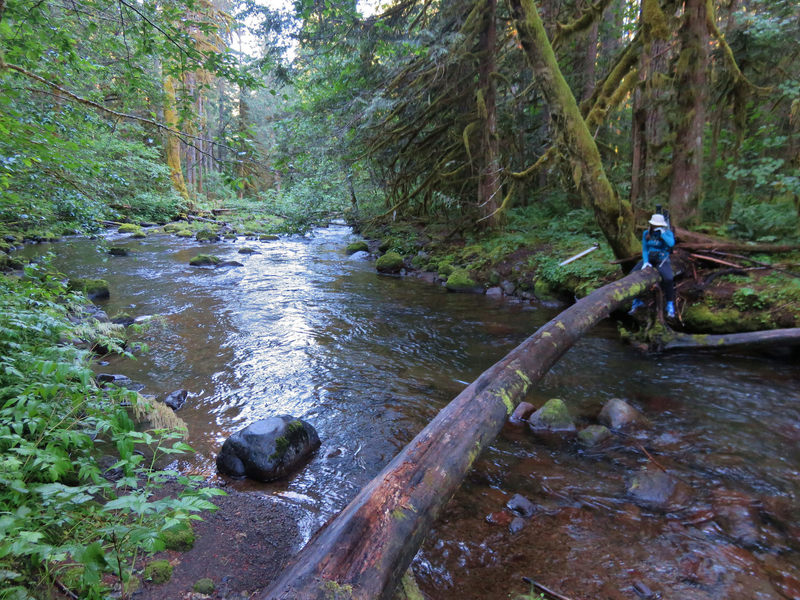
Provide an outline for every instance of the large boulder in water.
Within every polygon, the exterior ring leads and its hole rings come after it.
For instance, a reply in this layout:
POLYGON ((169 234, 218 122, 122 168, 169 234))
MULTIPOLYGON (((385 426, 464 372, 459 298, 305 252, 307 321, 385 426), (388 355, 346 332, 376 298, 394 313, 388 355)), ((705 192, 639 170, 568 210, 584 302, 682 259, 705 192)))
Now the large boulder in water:
POLYGON ((314 428, 308 423, 288 415, 282 415, 260 420, 230 436, 224 443, 216 460, 217 468, 220 473, 236 477, 248 477, 262 481, 271 481, 286 476, 296 469, 321 443, 314 428))

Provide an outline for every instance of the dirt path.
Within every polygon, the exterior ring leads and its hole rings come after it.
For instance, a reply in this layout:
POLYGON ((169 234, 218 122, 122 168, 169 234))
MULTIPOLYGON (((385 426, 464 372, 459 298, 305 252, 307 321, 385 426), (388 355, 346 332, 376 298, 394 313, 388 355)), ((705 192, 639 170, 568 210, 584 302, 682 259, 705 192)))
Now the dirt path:
POLYGON ((245 493, 228 488, 226 496, 216 497, 212 500, 219 508, 217 512, 203 514, 203 521, 195 522, 194 527, 196 538, 193 548, 187 552, 167 551, 155 555, 151 560, 166 559, 173 565, 173 573, 169 582, 159 585, 143 582, 143 587, 130 596, 136 600, 179 600, 199 598, 210 598, 222 600, 246 599, 255 590, 266 586, 273 580, 288 561, 299 550, 300 538, 296 524, 298 516, 293 508, 275 498, 251 492, 245 493), (193 585, 201 578, 210 578, 217 588, 209 597, 192 592, 193 585))

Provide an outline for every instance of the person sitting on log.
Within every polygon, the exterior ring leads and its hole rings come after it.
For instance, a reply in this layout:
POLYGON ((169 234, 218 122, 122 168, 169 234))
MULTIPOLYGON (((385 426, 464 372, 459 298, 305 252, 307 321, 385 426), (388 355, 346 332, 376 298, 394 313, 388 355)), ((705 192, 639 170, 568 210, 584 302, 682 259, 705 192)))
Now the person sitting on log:
MULTIPOLYGON (((668 318, 675 318, 675 312, 674 302, 675 296, 675 290, 672 267, 670 261, 670 255, 675 244, 674 236, 665 218, 662 214, 657 213, 652 215, 649 223, 650 227, 644 231, 642 239, 642 260, 637 263, 633 270, 656 267, 661 276, 660 286, 666 299, 666 313, 668 318)), ((631 316, 645 303, 636 297, 629 312, 631 316)))

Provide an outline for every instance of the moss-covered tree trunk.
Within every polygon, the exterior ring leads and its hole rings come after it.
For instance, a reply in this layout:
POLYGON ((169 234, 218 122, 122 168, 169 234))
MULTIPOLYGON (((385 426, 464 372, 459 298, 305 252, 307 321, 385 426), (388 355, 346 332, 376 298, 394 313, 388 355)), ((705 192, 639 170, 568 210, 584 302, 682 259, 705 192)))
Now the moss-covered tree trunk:
POLYGON ((527 392, 577 340, 600 320, 660 279, 654 268, 637 271, 618 281, 600 288, 561 313, 480 376, 444 408, 356 497, 339 515, 318 532, 269 589, 253 594, 253 599, 320 600, 334 598, 353 600, 389 599, 434 522, 482 450, 494 440, 508 417, 527 392))
POLYGON ((703 137, 706 115, 708 48, 708 37, 706 0, 685 0, 683 22, 679 33, 680 51, 675 69, 676 105, 671 182, 669 204, 674 224, 684 226, 691 224, 697 218, 702 192, 703 137))
POLYGON ((640 12, 640 29, 643 39, 643 49, 640 56, 639 75, 640 83, 634 97, 632 132, 633 144, 631 183, 631 203, 634 209, 641 207, 644 212, 651 212, 655 203, 667 203, 670 186, 665 174, 669 169, 669 155, 666 147, 669 130, 669 124, 665 107, 669 94, 667 77, 671 34, 666 15, 657 0, 643 0, 640 12))
MULTIPOLYGON (((189 196, 182 171, 180 141, 179 137, 172 131, 167 131, 165 135, 165 147, 166 163, 169 168, 173 187, 184 199, 188 200, 189 196)), ((174 81, 170 75, 165 75, 163 79, 164 97, 164 122, 172 130, 177 129, 178 119, 174 81)))
POLYGON ((606 175, 597 146, 582 116, 574 96, 562 74, 533 0, 510 0, 515 25, 522 45, 544 97, 550 108, 556 133, 560 147, 569 156, 575 182, 590 200, 598 224, 614 253, 619 259, 635 255, 639 250, 639 244, 634 232, 634 221, 630 203, 617 194, 606 175))
POLYGON ((478 202, 482 215, 488 227, 495 226, 497 219, 500 191, 500 171, 497 129, 497 111, 495 75, 496 67, 495 47, 496 43, 496 0, 485 0, 484 18, 479 37, 478 50, 480 55, 478 105, 479 117, 481 121, 480 168, 478 187, 478 202))

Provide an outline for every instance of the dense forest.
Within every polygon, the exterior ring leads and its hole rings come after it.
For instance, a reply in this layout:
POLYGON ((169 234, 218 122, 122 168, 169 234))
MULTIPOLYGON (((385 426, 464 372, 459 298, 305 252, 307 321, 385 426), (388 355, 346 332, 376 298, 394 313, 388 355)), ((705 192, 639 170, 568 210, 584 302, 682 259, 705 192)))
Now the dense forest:
POLYGON ((484 288, 507 282, 524 299, 582 296, 631 267, 641 252, 641 232, 657 206, 667 210, 684 249, 677 328, 709 334, 800 325, 800 44, 800 7, 791 0, 401 0, 368 6, 351 0, 298 0, 276 9, 256 0, 0 0, 0 210, 2 289, 0 468, 0 598, 42 597, 44 589, 80 589, 83 598, 105 597, 108 588, 132 580, 139 555, 160 549, 208 504, 209 492, 180 477, 187 490, 179 500, 152 500, 152 490, 175 473, 153 471, 133 443, 156 444, 159 454, 188 451, 176 433, 137 433, 125 405, 137 399, 96 388, 86 361, 89 352, 61 343, 67 330, 121 352, 118 331, 80 321, 82 286, 65 282, 44 263, 23 264, 13 254, 19 245, 74 235, 97 235, 110 225, 164 225, 177 234, 228 222, 243 236, 302 233, 341 217, 403 265, 484 288), (148 481, 136 494, 104 479, 90 450, 98 436, 116 447, 125 482, 148 481), (702 268, 729 267, 716 281, 702 281, 702 268), (599 250, 566 266, 561 261, 596 244, 599 250))

